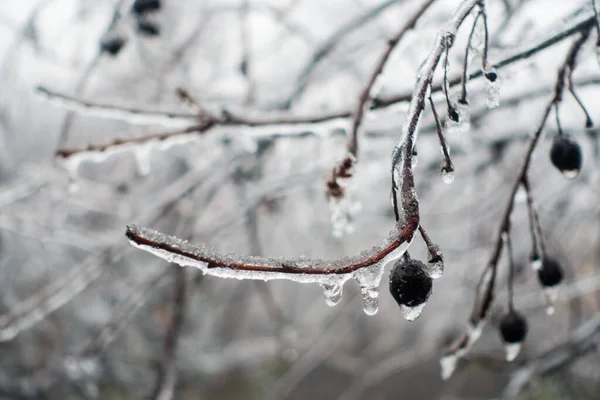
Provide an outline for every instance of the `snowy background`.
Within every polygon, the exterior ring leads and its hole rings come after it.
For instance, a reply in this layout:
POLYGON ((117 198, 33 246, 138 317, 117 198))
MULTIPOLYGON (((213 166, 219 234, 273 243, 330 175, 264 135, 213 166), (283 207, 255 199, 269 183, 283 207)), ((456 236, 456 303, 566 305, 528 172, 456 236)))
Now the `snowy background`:
MULTIPOLYGON (((391 152, 399 136, 409 103, 403 102, 366 114, 360 145, 360 159, 350 192, 358 205, 350 233, 338 239, 331 234, 331 214, 325 194, 325 179, 345 152, 348 117, 315 124, 218 127, 200 135, 194 133, 139 145, 125 145, 103 153, 84 153, 65 160, 54 155, 58 148, 72 148, 165 132, 190 125, 190 120, 149 121, 123 112, 119 116, 69 111, 34 90, 38 86, 94 103, 191 115, 197 110, 178 99, 175 88, 185 87, 206 109, 258 116, 322 114, 354 109, 360 92, 388 41, 420 5, 421 1, 319 0, 261 1, 164 0, 162 9, 148 17, 161 29, 157 37, 140 34, 130 1, 98 0, 4 0, 0 6, 0 398, 80 398, 139 399, 153 396, 163 363, 164 336, 171 320, 177 268, 130 246, 124 235, 126 224, 137 223, 228 252, 246 255, 336 257, 356 254, 381 242, 393 227, 394 215, 389 201, 391 152), (126 39, 117 55, 100 52, 100 43, 115 37, 126 39)), ((534 131, 553 89, 557 71, 566 56, 572 37, 530 58, 499 69, 501 107, 488 111, 485 85, 479 79, 469 83, 471 127, 447 133, 456 171, 454 182, 446 185, 439 175, 441 158, 431 112, 424 113, 417 148, 416 186, 421 203, 421 222, 445 253, 446 275, 435 282, 431 299, 417 322, 407 322, 387 290, 387 272, 382 283, 379 312, 373 317, 363 314, 357 284, 348 282, 340 305, 328 307, 318 284, 224 280, 186 271, 190 293, 175 360, 177 383, 174 398, 187 399, 455 399, 499 397, 516 366, 506 363, 496 325, 506 306, 506 259, 501 261, 495 306, 480 341, 448 382, 440 379, 439 360, 446 347, 466 326, 476 284, 490 254, 502 212, 529 134, 534 131)), ((527 262, 531 246, 524 196, 519 195, 512 219, 517 274, 515 305, 529 320, 530 331, 517 365, 533 359, 567 339, 571 331, 600 312, 600 168, 598 130, 584 128, 584 115, 567 93, 561 107, 561 123, 583 148, 583 170, 576 180, 566 180, 552 165, 547 155, 557 128, 552 118, 533 157, 530 178, 549 249, 565 266, 566 280, 553 316, 546 316, 544 297, 527 262)), ((489 0, 490 62, 496 62, 593 15, 590 1, 489 0)), ((460 1, 437 1, 395 50, 377 84, 380 98, 411 93, 417 71, 441 26, 449 20, 460 1)), ((600 358, 594 351, 542 379, 535 377, 527 398, 592 398, 600 383, 600 358)), ((599 71, 593 30, 574 75, 577 90, 594 120, 600 123, 599 71)), ((450 56, 450 77, 458 77, 473 16, 461 28, 450 56)), ((410 254, 424 260, 425 246, 415 239, 410 254)), ((440 111, 445 101, 438 93, 440 111)), ((476 58, 470 70, 480 68, 476 58)))

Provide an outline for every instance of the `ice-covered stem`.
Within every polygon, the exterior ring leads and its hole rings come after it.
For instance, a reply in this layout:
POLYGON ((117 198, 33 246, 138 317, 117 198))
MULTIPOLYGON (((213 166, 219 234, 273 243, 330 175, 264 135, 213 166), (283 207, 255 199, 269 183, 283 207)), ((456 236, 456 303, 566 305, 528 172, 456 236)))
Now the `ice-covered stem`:
MULTIPOLYGON (((469 318, 468 329, 449 348, 442 359, 442 373, 444 378, 448 378, 452 373, 456 365, 457 359, 463 357, 470 349, 474 342, 478 339, 483 324, 493 303, 495 283, 497 268, 501 253, 503 241, 503 235, 508 232, 510 224, 510 218, 513 208, 517 192, 527 174, 533 152, 536 147, 543 130, 555 104, 561 101, 564 88, 566 66, 573 66, 577 55, 585 41, 584 34, 573 42, 565 60, 558 72, 557 80, 552 98, 547 105, 537 128, 530 139, 515 180, 509 194, 508 201, 501 219, 500 225, 491 256, 477 286, 474 304, 469 318)), ((589 32, 592 26, 591 24, 581 25, 580 30, 589 32)))
POLYGON ((468 78, 468 74, 469 52, 473 37, 476 30, 478 21, 481 16, 481 10, 476 16, 474 20, 473 24, 468 40, 466 48, 465 53, 461 78, 461 94, 459 98, 459 103, 464 104, 468 104, 467 97, 467 90, 466 86, 468 78))
MULTIPOLYGON (((117 139, 109 143, 77 148, 62 148, 57 151, 58 156, 68 157, 74 154, 90 151, 103 151, 130 143, 138 144, 156 140, 161 140, 180 135, 205 132, 208 128, 203 128, 194 123, 198 115, 194 113, 174 113, 117 106, 88 101, 56 92, 43 87, 37 87, 37 93, 42 94, 44 98, 62 108, 90 115, 127 121, 131 123, 145 123, 172 124, 172 121, 193 123, 194 124, 182 130, 158 134, 145 134, 141 136, 130 138, 117 139)), ((352 110, 347 109, 340 111, 300 116, 287 114, 257 116, 234 114, 225 110, 213 126, 234 125, 259 126, 319 123, 352 116, 352 110)), ((593 16, 576 23, 550 37, 496 63, 491 67, 498 69, 528 58, 562 41, 586 28, 594 26, 596 20, 593 16)), ((411 101, 413 92, 406 92, 390 96, 374 99, 369 110, 382 109, 401 102, 411 101)), ((468 81, 483 76, 483 72, 479 70, 467 75, 468 81)), ((462 76, 449 80, 450 87, 461 83, 462 76)), ((432 85, 432 92, 438 92, 442 90, 442 84, 432 85)))
POLYGON ((545 242, 542 231, 534 201, 531 186, 526 173, 522 180, 522 184, 525 191, 528 211, 530 222, 530 226, 533 242, 534 249, 541 260, 545 259, 546 253, 546 249, 545 242))
POLYGON ((509 313, 514 311, 514 293, 513 289, 515 268, 514 261, 511 238, 510 233, 510 226, 508 230, 503 236, 504 242, 506 247, 509 267, 508 274, 508 282, 507 286, 508 294, 508 307, 509 313))
POLYGON ((397 33, 387 42, 387 46, 377 62, 373 71, 370 75, 368 80, 361 92, 353 113, 351 130, 349 134, 347 149, 348 155, 333 169, 332 174, 328 179, 326 183, 328 197, 340 198, 344 196, 343 184, 340 184, 339 180, 352 178, 353 172, 353 168, 358 159, 358 138, 359 132, 365 113, 369 107, 369 102, 373 97, 372 91, 377 79, 381 74, 390 56, 397 45, 407 32, 413 29, 419 19, 423 16, 426 11, 436 0, 425 0, 419 9, 411 16, 397 33))
POLYGON ((163 350, 164 352, 156 387, 154 399, 159 400, 173 400, 176 381, 176 370, 175 365, 177 344, 179 340, 187 306, 188 288, 189 285, 186 271, 183 267, 174 270, 175 277, 173 291, 173 302, 171 319, 166 331, 163 350))
POLYGON ((450 100, 449 93, 449 82, 448 78, 449 60, 449 51, 453 44, 454 38, 453 36, 451 37, 447 37, 444 45, 445 49, 445 53, 443 71, 443 91, 445 98, 447 106, 447 114, 450 119, 455 122, 459 122, 460 117, 456 109, 452 104, 450 100))
POLYGON ((442 55, 447 48, 448 44, 452 42, 457 30, 476 4, 476 0, 464 0, 455 13, 451 24, 439 33, 432 50, 430 54, 419 71, 405 123, 400 141, 396 145, 392 154, 392 196, 395 215, 398 221, 401 217, 397 199, 397 191, 400 190, 403 208, 402 212, 411 214, 418 215, 418 202, 414 188, 414 180, 412 170, 413 149, 416 142, 419 121, 425 107, 425 99, 435 71, 442 55))
POLYGON ((480 14, 482 18, 483 25, 484 31, 484 42, 482 56, 482 71, 486 72, 489 68, 488 61, 489 34, 488 26, 487 13, 485 4, 485 0, 479 0, 478 5, 480 9, 480 14))
POLYGON ((435 107, 430 90, 430 93, 428 97, 432 112, 435 121, 437 134, 439 139, 440 144, 444 159, 443 165, 441 169, 443 172, 450 173, 454 171, 454 167, 449 152, 445 137, 443 131, 442 125, 435 107))
POLYGON ((412 239, 418 227, 418 215, 413 214, 408 216, 406 222, 390 235, 382 244, 359 256, 342 258, 330 261, 302 257, 294 258, 272 258, 249 256, 241 256, 221 254, 211 247, 202 245, 193 245, 181 239, 145 228, 132 225, 127 227, 126 235, 133 245, 168 261, 184 266, 191 266, 199 269, 206 274, 223 278, 268 280, 277 279, 285 279, 300 282, 319 282, 329 275, 347 275, 380 262, 387 256, 400 247, 405 250, 412 239))
POLYGON ((596 46, 600 46, 600 16, 599 16, 597 0, 591 0, 592 6, 594 11, 595 21, 595 25, 597 33, 597 35, 596 46))

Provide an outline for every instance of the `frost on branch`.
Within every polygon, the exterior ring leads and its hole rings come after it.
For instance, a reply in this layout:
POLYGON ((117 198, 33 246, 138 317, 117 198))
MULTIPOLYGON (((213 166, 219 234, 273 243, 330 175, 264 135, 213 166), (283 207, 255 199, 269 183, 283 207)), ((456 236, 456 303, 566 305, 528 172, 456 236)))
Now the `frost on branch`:
POLYGON ((302 283, 318 283, 324 291, 327 304, 334 305, 340 302, 344 283, 353 278, 359 283, 362 294, 364 312, 372 316, 378 311, 379 286, 385 265, 401 257, 406 251, 416 231, 416 223, 405 225, 403 229, 391 232, 388 238, 380 245, 353 257, 345 257, 330 261, 305 257, 287 258, 272 258, 223 254, 206 245, 193 245, 179 238, 145 228, 133 225, 127 227, 126 236, 134 246, 172 263, 197 268, 205 274, 223 278, 262 280, 284 279, 302 283))

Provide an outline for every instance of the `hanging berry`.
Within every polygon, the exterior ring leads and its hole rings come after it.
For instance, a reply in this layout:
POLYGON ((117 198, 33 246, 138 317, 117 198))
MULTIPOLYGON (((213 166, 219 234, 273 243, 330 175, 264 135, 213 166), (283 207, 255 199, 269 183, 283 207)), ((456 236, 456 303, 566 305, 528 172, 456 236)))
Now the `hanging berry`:
POLYGON ((577 177, 580 171, 582 164, 582 156, 581 149, 578 143, 568 135, 564 134, 560 135, 557 135, 554 140, 550 152, 550 158, 555 167, 559 169, 564 176, 570 179, 577 177))
POLYGON ((399 305, 412 308, 417 307, 425 303, 431 294, 432 290, 432 278, 425 273, 426 265, 421 261, 412 259, 406 254, 402 258, 395 263, 390 272, 390 293, 399 305))
POLYGON ((112 56, 116 56, 122 50, 127 40, 123 37, 115 35, 111 35, 101 39, 100 44, 100 50, 101 52, 110 54, 112 56))
POLYGON ((144 13, 153 12, 160 10, 161 6, 161 0, 135 0, 132 6, 132 10, 134 13, 139 15, 144 13))
POLYGON ((559 263, 555 259, 547 257, 543 260, 541 268, 538 271, 538 277, 541 284, 546 288, 551 287, 557 286, 562 282, 564 274, 563 275, 563 270, 559 263))
POLYGON ((500 322, 500 333, 503 341, 508 344, 514 344, 523 342, 527 333, 527 323, 524 317, 516 311, 511 309, 508 313, 504 315, 500 322))

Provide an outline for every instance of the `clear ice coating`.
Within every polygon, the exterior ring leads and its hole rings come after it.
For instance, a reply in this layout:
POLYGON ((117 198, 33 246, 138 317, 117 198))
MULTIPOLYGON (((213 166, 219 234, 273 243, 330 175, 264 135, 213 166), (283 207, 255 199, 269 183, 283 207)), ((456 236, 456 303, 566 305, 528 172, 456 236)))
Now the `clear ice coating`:
POLYGON ((506 361, 511 362, 515 360, 519 354, 522 347, 522 343, 506 343, 505 345, 505 349, 506 361))
POLYGON ((426 302, 414 307, 410 307, 403 305, 401 307, 403 314, 404 318, 408 321, 415 321, 421 314, 427 302, 426 302))
POLYGON ((361 287, 362 300, 362 304, 363 310, 366 314, 370 316, 374 315, 378 312, 379 300, 379 289, 376 287, 361 287))
POLYGON ((339 283, 321 283, 320 285, 323 290, 326 302, 327 305, 332 307, 338 304, 342 298, 343 290, 343 282, 339 283))
POLYGON ((440 249, 436 246, 434 253, 430 253, 429 258, 430 261, 426 264, 427 268, 425 272, 433 279, 438 279, 442 277, 444 269, 444 264, 440 249))
POLYGON ((362 206, 358 201, 354 200, 352 195, 347 191, 344 197, 338 198, 331 197, 329 200, 329 204, 331 212, 331 232, 334 237, 339 238, 354 232, 354 226, 352 222, 355 215, 361 210, 362 206))
POLYGON ((353 275, 360 287, 362 296, 362 304, 364 312, 368 315, 373 315, 377 313, 379 304, 379 286, 383 273, 385 264, 383 262, 379 262, 368 267, 365 267, 355 271, 353 275))
POLYGON ((451 184, 454 181, 455 175, 454 171, 446 168, 442 168, 441 171, 441 175, 443 182, 447 184, 451 184))

